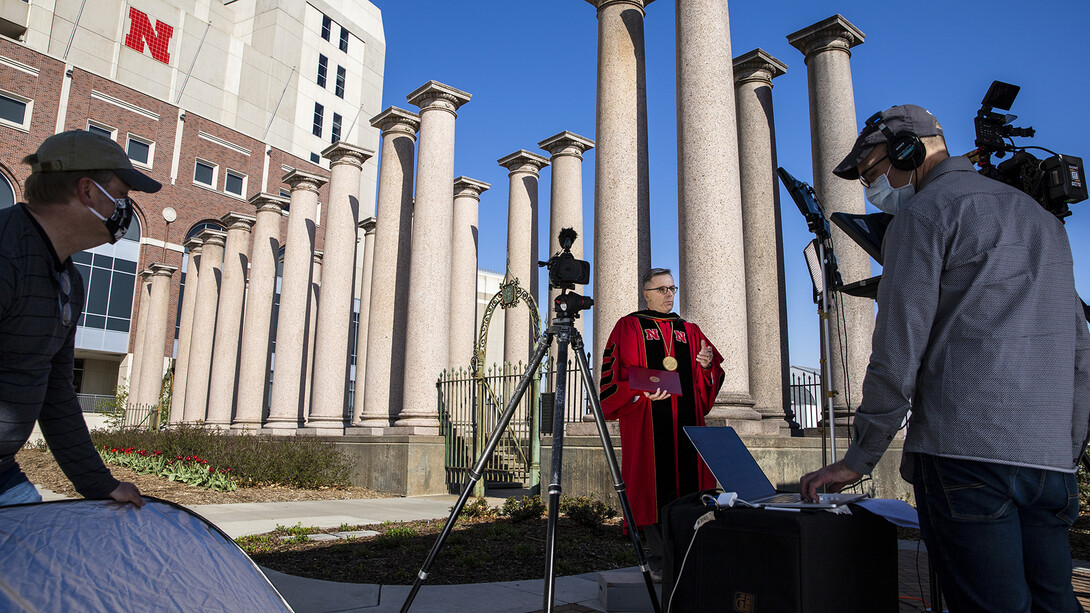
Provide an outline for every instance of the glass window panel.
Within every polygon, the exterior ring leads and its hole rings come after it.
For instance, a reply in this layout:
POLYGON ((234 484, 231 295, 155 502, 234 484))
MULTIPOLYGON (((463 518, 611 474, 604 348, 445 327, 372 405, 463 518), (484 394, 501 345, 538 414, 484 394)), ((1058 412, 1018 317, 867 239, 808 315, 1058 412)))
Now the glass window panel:
POLYGON ((113 258, 99 254, 93 254, 93 264, 95 267, 108 268, 113 268, 113 258))
POLYGON ((323 40, 330 41, 331 34, 331 30, 332 22, 330 17, 323 15, 323 19, 321 29, 321 33, 323 40))
POLYGON ((90 133, 98 134, 111 139, 113 138, 113 131, 93 124, 88 124, 87 129, 90 133))
POLYGON ((22 125, 25 121, 26 103, 6 96, 0 95, 0 118, 16 124, 22 125))
POLYGON ((122 239, 122 240, 139 241, 142 229, 138 216, 134 214, 130 225, 122 239))
POLYGON ((324 106, 321 104, 316 102, 314 108, 312 132, 316 136, 321 136, 322 134, 324 117, 324 106))
POLYGON ((129 137, 127 152, 129 158, 134 161, 144 164, 149 164, 151 144, 129 137))
POLYGON ((115 270, 135 274, 137 270, 137 263, 133 261, 117 258, 114 262, 115 270))
POLYGON ((347 29, 342 26, 340 29, 339 47, 341 51, 346 52, 348 51, 349 34, 347 29))
POLYGON ((335 95, 343 99, 344 97, 346 77, 346 69, 342 66, 338 66, 337 71, 335 90, 335 95))
MULTIPOLYGON (((92 254, 85 252, 78 252, 71 255, 72 259, 74 263, 81 264, 90 265, 92 261, 92 254)), ((83 269, 81 267, 81 272, 83 269)))
POLYGON ((196 182, 211 186, 213 184, 214 166, 198 161, 195 163, 194 179, 196 182))
POLYGON ((87 285, 87 290, 85 310, 88 314, 105 314, 107 311, 111 271, 96 268, 91 270, 91 275, 87 285))
POLYGON ((328 58, 324 55, 320 54, 319 59, 317 73, 317 84, 324 88, 327 82, 327 74, 328 58))
POLYGON ((243 186, 244 178, 237 174, 227 171, 225 181, 225 191, 239 196, 243 195, 243 186))
POLYGON ((105 328, 106 317, 98 315, 86 314, 83 325, 86 327, 102 329, 105 328))
POLYGON ((128 319, 131 316, 133 303, 133 293, 136 281, 136 276, 115 271, 111 288, 109 299, 109 307, 107 314, 113 317, 128 319))
POLYGON ((108 317, 106 321, 106 329, 121 332, 128 332, 129 330, 130 320, 126 319, 121 319, 113 317, 108 317))

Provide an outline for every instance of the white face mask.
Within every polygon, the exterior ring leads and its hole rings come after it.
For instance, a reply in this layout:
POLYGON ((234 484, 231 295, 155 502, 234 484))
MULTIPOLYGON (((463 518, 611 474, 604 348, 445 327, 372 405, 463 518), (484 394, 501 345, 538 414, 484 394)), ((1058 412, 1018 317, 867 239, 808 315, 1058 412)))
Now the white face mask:
POLYGON ((895 215, 905 203, 915 195, 915 189, 911 182, 902 187, 894 188, 889 184, 888 171, 872 182, 869 186, 865 187, 865 196, 871 203, 884 212, 891 215, 895 215))

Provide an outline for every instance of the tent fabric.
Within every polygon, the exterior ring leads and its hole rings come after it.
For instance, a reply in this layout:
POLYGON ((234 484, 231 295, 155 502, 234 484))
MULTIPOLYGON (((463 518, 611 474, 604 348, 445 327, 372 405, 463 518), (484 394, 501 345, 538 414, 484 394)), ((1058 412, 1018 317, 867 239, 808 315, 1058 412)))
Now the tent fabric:
POLYGON ((77 611, 169 611, 292 612, 291 608, 247 555, 228 536, 200 516, 172 502, 146 497, 148 504, 142 508, 101 500, 68 500, 0 508, 0 611, 64 612, 77 611))

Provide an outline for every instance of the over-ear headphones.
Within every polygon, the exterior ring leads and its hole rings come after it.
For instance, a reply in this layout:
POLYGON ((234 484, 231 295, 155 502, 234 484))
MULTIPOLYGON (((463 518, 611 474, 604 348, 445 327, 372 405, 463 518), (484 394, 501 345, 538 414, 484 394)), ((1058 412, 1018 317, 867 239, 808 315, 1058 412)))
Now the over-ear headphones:
POLYGON ((913 132, 906 130, 894 133, 886 126, 881 111, 871 116, 866 122, 865 126, 874 126, 881 131, 888 141, 888 154, 893 167, 900 170, 915 170, 921 166, 926 156, 925 148, 919 137, 913 132))

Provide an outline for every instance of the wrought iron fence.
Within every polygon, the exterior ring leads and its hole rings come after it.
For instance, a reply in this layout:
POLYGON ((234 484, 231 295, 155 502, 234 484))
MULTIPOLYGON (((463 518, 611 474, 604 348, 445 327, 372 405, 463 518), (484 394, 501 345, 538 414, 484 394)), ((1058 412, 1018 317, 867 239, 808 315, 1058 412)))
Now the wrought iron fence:
POLYGON ((77 400, 83 413, 89 413, 100 412, 96 405, 113 402, 115 399, 115 395, 83 394, 77 394, 77 400))
POLYGON ((790 377, 791 381, 790 386, 791 407, 794 411, 796 421, 804 428, 816 428, 821 417, 822 405, 822 389, 820 373, 803 372, 799 373, 793 372, 790 377))

